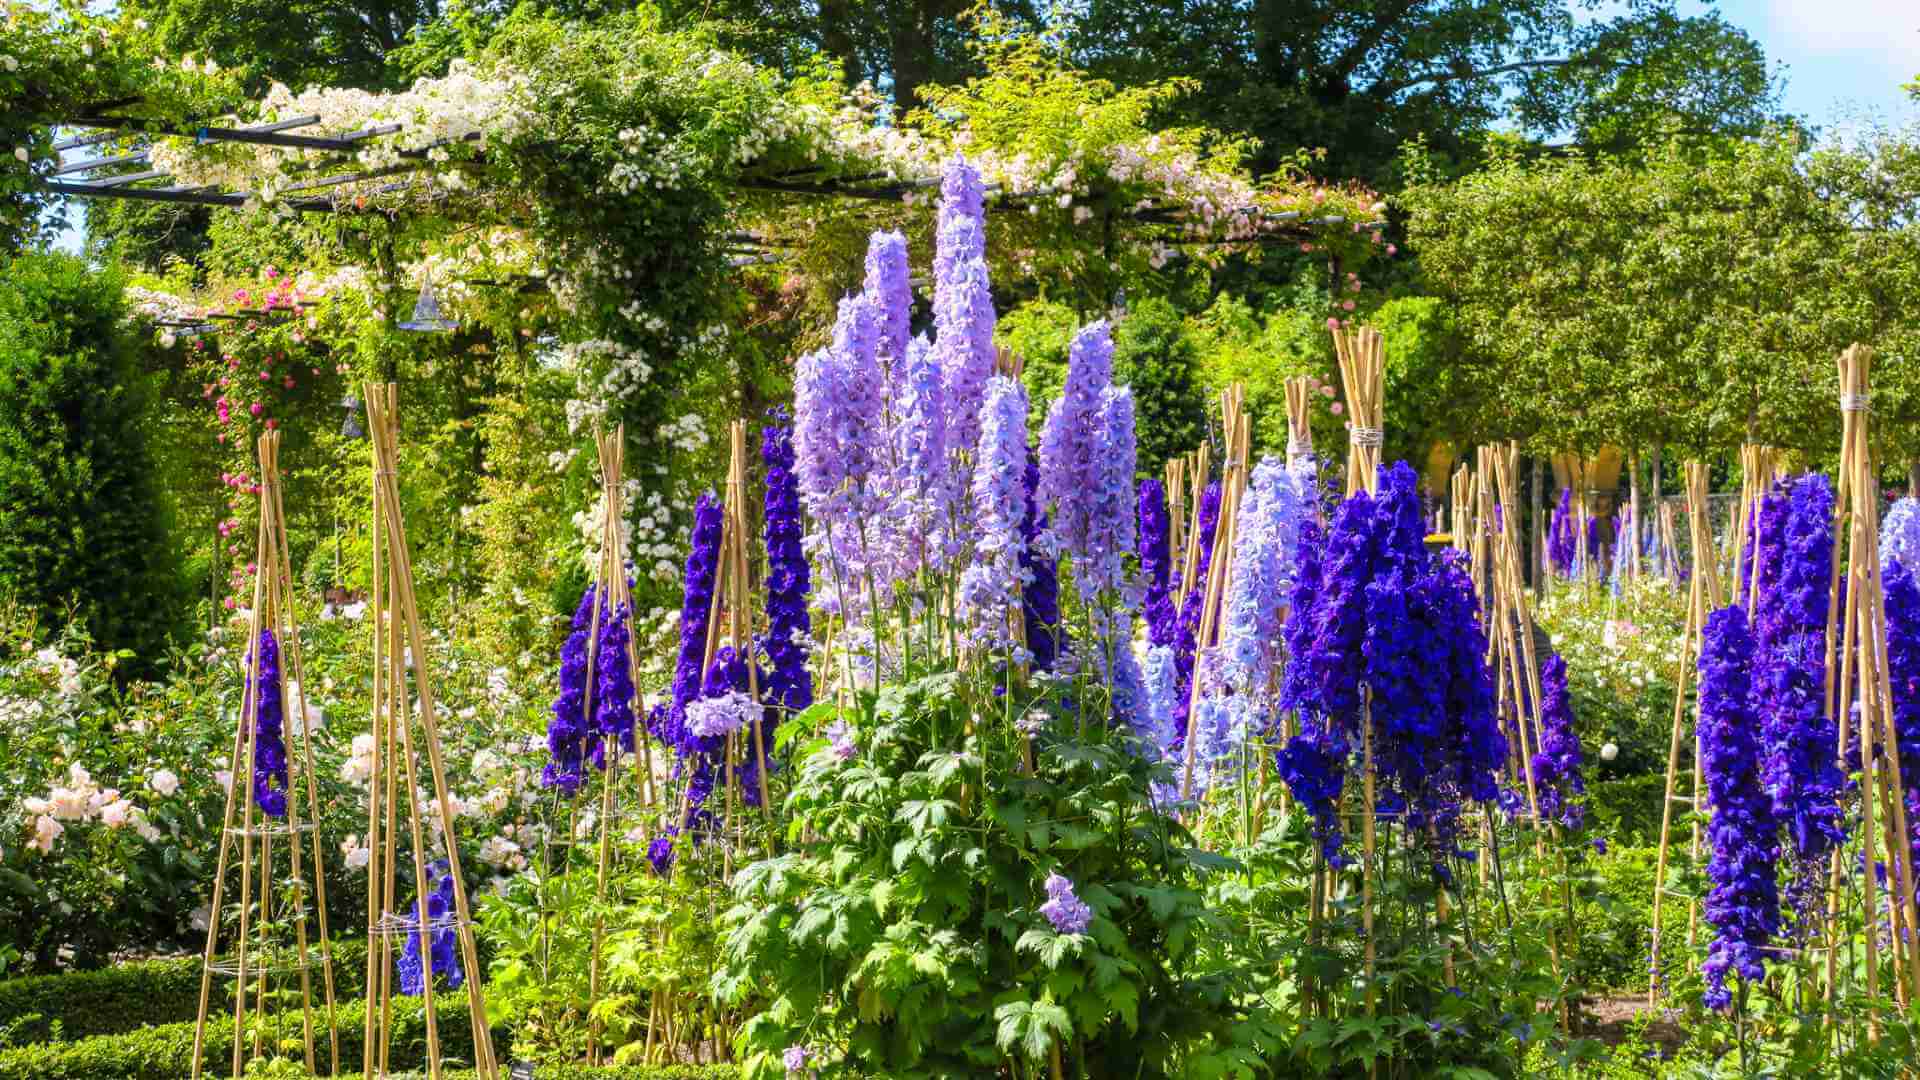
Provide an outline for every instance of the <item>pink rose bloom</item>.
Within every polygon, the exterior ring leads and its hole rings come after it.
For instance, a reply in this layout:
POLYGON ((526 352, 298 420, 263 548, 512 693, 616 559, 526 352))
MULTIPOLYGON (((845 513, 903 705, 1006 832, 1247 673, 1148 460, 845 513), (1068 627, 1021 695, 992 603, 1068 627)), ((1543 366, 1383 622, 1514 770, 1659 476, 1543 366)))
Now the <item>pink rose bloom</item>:
POLYGON ((1330 412, 1336 416, 1342 415, 1344 411, 1343 403, 1336 401, 1329 405, 1330 412))
POLYGON ((277 419, 271 419, 271 418, 266 421, 266 427, 270 430, 277 429, 277 419))
POLYGON ((41 815, 35 821, 35 837, 28 845, 44 854, 50 853, 53 843, 64 831, 64 826, 49 816, 41 815))
POLYGON ((1323 396, 1327 398, 1332 398, 1336 395, 1332 384, 1321 384, 1320 389, 1323 396))
POLYGON ((123 798, 109 803, 100 809, 101 821, 111 829, 117 829, 126 825, 131 818, 133 807, 129 801, 123 798))
POLYGON ((1340 320, 1336 317, 1329 317, 1327 320, 1327 328, 1331 331, 1338 331, 1340 327, 1340 320))
POLYGON ((1386 250, 1386 254, 1390 256, 1397 254, 1397 246, 1393 244, 1388 244, 1386 250))
POLYGON ((1350 312, 1354 311, 1356 307, 1356 302, 1350 299, 1343 302, 1342 305, 1343 310, 1350 312))

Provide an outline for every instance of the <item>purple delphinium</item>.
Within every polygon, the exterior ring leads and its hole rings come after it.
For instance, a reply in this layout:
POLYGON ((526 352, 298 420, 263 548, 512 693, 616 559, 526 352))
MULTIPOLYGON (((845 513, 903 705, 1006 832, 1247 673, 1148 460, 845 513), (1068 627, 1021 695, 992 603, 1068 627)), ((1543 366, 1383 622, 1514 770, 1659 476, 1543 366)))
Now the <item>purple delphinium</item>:
POLYGON ((588 657, 597 587, 589 584, 576 608, 568 637, 562 647, 559 681, 560 693, 551 706, 547 737, 550 760, 543 769, 541 785, 558 788, 566 796, 575 795, 584 779, 584 759, 597 687, 589 686, 587 676, 588 657))
POLYGON ((607 767, 608 749, 612 747, 614 755, 633 752, 635 745, 634 685, 627 647, 630 633, 628 605, 622 604, 612 611, 603 613, 596 663, 597 700, 594 704, 595 728, 588 752, 595 767, 603 770, 607 767))
POLYGON ((1909 826, 1914 835, 1908 839, 1909 857, 1920 857, 1920 581, 1898 556, 1886 561, 1882 569, 1886 626, 1886 659, 1891 691, 1891 720, 1898 751, 1909 826))
POLYGON ((953 475, 942 374, 932 347, 923 335, 909 341, 896 381, 891 438, 892 476, 888 485, 891 503, 886 516, 891 534, 889 546, 900 577, 943 567, 952 539, 948 521, 954 510, 953 475))
POLYGON ((1183 746, 1192 698, 1192 684, 1195 674, 1198 633, 1204 605, 1204 594, 1211 567, 1214 541, 1221 509, 1222 492, 1218 481, 1208 484, 1203 491, 1198 512, 1197 559, 1194 580, 1187 583, 1175 628, 1174 653, 1177 677, 1177 688, 1173 718, 1178 746, 1183 746))
POLYGON ((268 817, 279 818, 286 816, 289 779, 289 765, 283 735, 284 707, 278 644, 273 631, 262 628, 258 641, 258 680, 252 688, 255 717, 253 742, 252 783, 254 802, 268 817))
POLYGON ((1892 562, 1897 560, 1912 569, 1920 566, 1920 499, 1911 494, 1896 501, 1889 507, 1882 520, 1879 544, 1879 556, 1883 571, 1892 562))
POLYGON ((1026 514, 1022 532, 1023 612, 1027 645, 1035 671, 1048 672, 1054 670, 1061 642, 1057 561, 1053 553, 1049 519, 1037 496, 1039 471, 1037 457, 1030 445, 1027 450, 1024 483, 1026 514))
POLYGON ((443 860, 432 864, 431 873, 437 882, 424 899, 423 905, 432 945, 423 953, 418 926, 409 932, 406 944, 396 961, 400 994, 418 997, 424 993, 426 979, 432 975, 444 975, 448 989, 457 989, 463 985, 464 979, 457 952, 457 930, 447 919, 455 903, 454 883, 448 864, 443 860))
POLYGON ((1101 545, 1095 536, 1098 519, 1094 502, 1102 476, 1103 428, 1100 419, 1103 393, 1111 384, 1113 346, 1106 322, 1100 320, 1078 331, 1070 347, 1068 371, 1061 396, 1050 405, 1040 436, 1040 499, 1052 508, 1052 528, 1066 554, 1074 561, 1075 578, 1082 578, 1079 564, 1101 545))
POLYGON ((1130 388, 1109 386, 1102 392, 1097 420, 1099 425, 1099 454, 1094 486, 1088 498, 1092 536, 1075 567, 1075 576, 1084 596, 1091 597, 1101 592, 1123 590, 1127 585, 1123 557, 1134 549, 1137 540, 1133 503, 1133 486, 1137 465, 1135 402, 1130 388))
POLYGON ((1059 934, 1085 934, 1089 928, 1092 920, 1092 910, 1076 895, 1074 882, 1057 872, 1049 875, 1044 884, 1049 900, 1041 905, 1040 912, 1059 934))
POLYGON ((1699 731, 1702 770, 1713 815, 1708 830, 1711 852, 1706 874, 1713 883, 1704 906, 1706 919, 1717 931, 1701 970, 1708 986, 1702 1000, 1709 1008, 1724 1009, 1730 1005, 1729 972, 1755 984, 1764 978, 1764 952, 1779 929, 1780 905, 1776 865, 1779 857, 1778 824, 1761 778, 1762 742, 1750 681, 1755 646, 1743 607, 1735 605, 1710 614, 1704 626, 1699 671, 1699 731))
POLYGON ((768 704, 781 711, 775 715, 795 715, 813 704, 813 679, 808 663, 812 631, 808 604, 812 586, 810 567, 803 548, 804 529, 790 428, 771 423, 763 431, 761 455, 766 468, 765 520, 767 629, 759 644, 768 666, 768 677, 762 688, 768 704))
POLYGON ((1027 397, 1023 384, 1009 376, 995 376, 989 381, 981 421, 981 436, 975 452, 971 489, 974 561, 960 574, 959 599, 971 646, 989 652, 1006 652, 1015 645, 1012 620, 1015 604, 1023 601, 1023 536, 1028 507, 1024 484, 1028 454, 1026 441, 1027 397))
POLYGON ((1146 588, 1144 611, 1152 644, 1156 646, 1171 645, 1177 636, 1177 610, 1174 603, 1170 543, 1170 519, 1163 486, 1159 480, 1147 477, 1139 482, 1136 509, 1139 544, 1139 561, 1146 588))
POLYGON ((1562 489, 1549 531, 1548 556, 1553 567, 1562 577, 1571 577, 1575 570, 1575 547, 1574 538, 1575 526, 1571 506, 1571 489, 1562 489))
POLYGON ((720 502, 711 491, 702 493, 696 502, 690 538, 690 550, 685 566, 682 610, 679 625, 679 642, 671 700, 655 713, 656 734, 683 756, 691 752, 685 730, 685 707, 700 695, 703 676, 701 669, 717 577, 724 512, 720 502))
POLYGON ((669 823, 664 830, 650 841, 647 852, 647 859, 654 873, 658 876, 664 876, 670 871, 675 859, 675 839, 680 831, 677 823, 669 823))
MULTIPOLYGON (((907 242, 901 232, 875 231, 870 237, 866 256, 863 292, 873 299, 878 320, 877 344, 879 357, 890 365, 905 358, 910 331, 912 300, 907 242)), ((888 385, 897 385, 897 371, 888 385)))
POLYGON ((799 1044, 788 1046, 783 1053, 783 1065, 788 1075, 796 1075, 805 1070, 812 1056, 812 1051, 806 1046, 799 1044))
POLYGON ((1760 598, 1756 606, 1756 662, 1752 685, 1760 717, 1765 755, 1761 777, 1775 816, 1786 828, 1795 871, 1793 893, 1795 911, 1810 916, 1825 885, 1829 853, 1845 839, 1846 830, 1840 800, 1847 781, 1838 764, 1837 724, 1826 716, 1826 627, 1833 542, 1832 528, 1833 494, 1826 477, 1812 473, 1795 483, 1788 494, 1767 497, 1761 513, 1756 567, 1760 598))
POLYGON ((1548 656, 1540 668, 1542 741, 1531 762, 1540 812, 1545 817, 1570 830, 1578 830, 1584 825, 1584 782, 1581 772, 1583 757, 1580 741, 1574 727, 1574 718, 1568 686, 1568 670, 1564 659, 1556 653, 1548 656))
POLYGON ((934 305, 935 351, 941 372, 950 446, 970 449, 978 443, 980 416, 988 380, 994 375, 996 359, 994 340, 996 321, 986 260, 978 258, 956 265, 947 277, 936 280, 934 305))
POLYGON ((1284 637, 1282 616, 1293 590, 1301 525, 1310 509, 1296 479, 1279 459, 1268 457, 1255 466, 1236 521, 1232 570, 1222 603, 1220 645, 1223 680, 1236 694, 1266 699, 1275 688, 1276 667, 1284 637))
POLYGON ((961 156, 957 155, 944 167, 936 225, 936 247, 932 273, 936 282, 947 278, 956 266, 985 256, 985 188, 977 170, 961 156))

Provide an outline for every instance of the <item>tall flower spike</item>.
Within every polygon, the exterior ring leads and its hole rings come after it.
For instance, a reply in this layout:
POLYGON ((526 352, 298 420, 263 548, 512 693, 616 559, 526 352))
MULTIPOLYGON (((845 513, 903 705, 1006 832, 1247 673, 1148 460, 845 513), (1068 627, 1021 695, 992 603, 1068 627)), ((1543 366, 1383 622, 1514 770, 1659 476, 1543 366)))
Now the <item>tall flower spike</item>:
POLYGON ((933 270, 936 284, 949 278, 955 266, 985 256, 985 233, 984 186, 978 173, 963 157, 957 155, 946 165, 943 175, 940 203, 936 223, 936 248, 933 270))
POLYGON ((808 604, 812 586, 810 567, 802 545, 803 532, 801 502, 794 467, 795 454, 789 428, 770 423, 763 432, 762 459, 766 467, 765 542, 767 553, 766 583, 768 627, 761 646, 770 668, 764 690, 768 703, 795 715, 813 703, 813 681, 808 663, 812 632, 808 604))
POLYGON ((929 341, 921 335, 907 344, 895 401, 892 455, 895 471, 890 488, 892 503, 887 516, 901 576, 908 576, 922 568, 933 570, 944 566, 951 537, 949 521, 953 507, 952 474, 942 373, 929 341))
POLYGON ((1879 552, 1883 570, 1895 560, 1902 562, 1911 570, 1920 570, 1920 499, 1910 495, 1893 502, 1882 521, 1879 552))
POLYGON ((1726 1009, 1733 996, 1726 982, 1730 973, 1755 984, 1765 978, 1764 955, 1779 927, 1780 909, 1776 864, 1779 856, 1777 823, 1759 775, 1762 747, 1749 674, 1753 667, 1754 647, 1744 608, 1737 604, 1710 614, 1704 626, 1700 661, 1699 722, 1703 774, 1713 815, 1708 831, 1712 852, 1706 872, 1712 886, 1704 906, 1706 919, 1717 931, 1701 970, 1707 985, 1702 1001, 1710 1008, 1726 1009))
POLYGON ((937 281, 934 308, 936 336, 935 346, 941 371, 947 416, 947 434, 952 446, 969 450, 977 444, 987 382, 994 375, 996 359, 994 339, 996 320, 986 262, 977 258, 956 265, 946 278, 937 281))
POLYGON ((255 705, 255 721, 252 780, 255 804, 269 817, 280 818, 286 816, 289 779, 289 767, 283 735, 283 702, 278 643, 272 631, 262 628, 258 639, 259 659, 258 683, 252 688, 255 705))
POLYGON ((428 921, 431 944, 423 952, 419 929, 411 930, 401 955, 396 959, 400 994, 407 996, 421 996, 424 992, 426 979, 433 975, 444 975, 448 989, 457 989, 463 985, 464 979, 457 952, 456 928, 446 921, 454 905, 454 884, 448 864, 444 861, 436 861, 431 868, 436 884, 420 904, 428 921))
POLYGON ((1039 469, 1037 457, 1030 444, 1027 449, 1024 476, 1026 515, 1022 535, 1023 610, 1027 643, 1035 671, 1048 672, 1054 670, 1061 642, 1057 560, 1054 552, 1049 520, 1037 497, 1039 469))
POLYGON ((1173 717, 1177 742, 1183 744, 1192 699, 1191 690, 1197 664, 1197 644, 1199 624, 1203 614, 1205 588, 1210 574, 1214 543, 1222 504, 1222 487, 1216 480, 1203 490, 1197 518, 1197 563, 1193 580, 1188 583, 1177 620, 1174 647, 1178 692, 1175 700, 1173 717))
POLYGON ((1542 815, 1571 830, 1579 830, 1584 824, 1585 805, 1577 799, 1586 792, 1581 771, 1583 756, 1578 736, 1574 729, 1574 718, 1568 686, 1567 663, 1557 654, 1551 654, 1543 663, 1541 673, 1541 712, 1543 727, 1542 746, 1532 757, 1532 766, 1542 815))
POLYGON ((1013 647, 1012 622, 1016 604, 1023 595, 1023 534, 1028 508, 1025 494, 1027 398, 1023 384, 1008 376, 995 376, 988 385, 971 491, 975 532, 974 561, 962 573, 959 592, 962 611, 967 621, 969 641, 978 649, 999 653, 1013 647))
POLYGON ((1156 646, 1171 645, 1177 636, 1177 611, 1173 601, 1171 572, 1170 523, 1163 485, 1158 479, 1146 478, 1139 482, 1136 514, 1138 525, 1140 565, 1146 588, 1144 610, 1151 642, 1156 646))
POLYGON ((1223 681, 1237 694, 1270 700, 1274 693, 1277 662, 1285 630, 1281 617, 1293 589, 1301 526, 1307 512, 1298 483, 1280 458, 1266 457, 1254 468, 1248 490, 1236 520, 1235 550, 1222 612, 1221 651, 1223 681))
POLYGON ((1061 396, 1052 403, 1042 429, 1040 444, 1040 498, 1053 508, 1054 531, 1070 557, 1084 559, 1093 546, 1094 512, 1091 499, 1100 477, 1101 430, 1098 419, 1102 394, 1111 382, 1113 346, 1107 324, 1100 320, 1080 330, 1070 346, 1068 371, 1061 396))
MULTIPOLYGON (((905 358, 910 329, 912 298, 907 243, 903 233, 878 231, 870 236, 862 291, 874 302, 877 315, 877 345, 880 358, 891 365, 905 358)), ((898 383, 896 373, 889 385, 898 383)))
POLYGON ((562 647, 559 681, 560 693, 551 706, 547 737, 550 760, 542 770, 542 786, 558 788, 566 796, 574 795, 583 780, 587 738, 595 711, 593 704, 596 688, 587 684, 588 653, 597 586, 590 584, 583 594, 572 619, 569 635, 562 647))
POLYGON ((1908 841, 1909 858, 1920 857, 1920 583, 1904 561, 1896 556, 1883 571, 1884 602, 1887 625, 1887 665, 1890 678, 1892 724, 1900 761, 1909 825, 1914 834, 1908 841))
POLYGON ((1786 826, 1796 871, 1793 892, 1796 911, 1809 916, 1824 893, 1828 855, 1846 836, 1840 800, 1847 781, 1838 764, 1838 725, 1825 716, 1826 654, 1825 634, 1833 541, 1832 531, 1833 491, 1825 477, 1813 473, 1794 483, 1789 494, 1769 496, 1761 514, 1761 548, 1756 561, 1761 597, 1757 605, 1755 698, 1761 719, 1765 752, 1761 776, 1776 818, 1786 826))
POLYGON ((607 766, 609 747, 615 755, 635 750, 635 717, 633 707, 635 691, 628 651, 630 611, 627 605, 621 604, 616 608, 603 611, 596 665, 595 727, 588 754, 597 769, 604 770, 607 766))
POLYGON ((1571 489, 1562 489, 1549 531, 1548 552, 1550 563, 1563 577, 1573 575, 1576 556, 1574 538, 1574 524, 1571 506, 1571 489))
POLYGON ((687 736, 685 709, 700 694, 703 675, 701 668, 716 582, 724 513, 720 502, 710 491, 702 493, 696 503, 684 578, 683 605, 679 624, 680 638, 670 705, 666 706, 658 734, 683 756, 693 752, 687 736))

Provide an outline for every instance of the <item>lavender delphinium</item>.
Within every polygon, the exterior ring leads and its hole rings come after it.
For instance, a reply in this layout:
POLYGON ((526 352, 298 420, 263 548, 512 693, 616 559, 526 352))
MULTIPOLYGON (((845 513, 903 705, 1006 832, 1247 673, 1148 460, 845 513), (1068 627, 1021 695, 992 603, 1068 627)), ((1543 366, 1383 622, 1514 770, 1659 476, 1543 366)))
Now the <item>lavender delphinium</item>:
POLYGON ((985 188, 977 170, 961 156, 957 155, 944 166, 936 226, 936 247, 933 265, 933 275, 936 282, 946 279, 959 264, 985 257, 985 188))
POLYGON ((768 678, 762 689, 769 704, 793 716, 813 704, 813 677, 808 663, 812 632, 809 602, 812 586, 810 567, 803 548, 804 527, 790 429, 775 422, 763 430, 761 454, 766 470, 765 522, 767 631, 759 643, 768 665, 768 678))
POLYGON ((1826 477, 1812 473, 1793 484, 1788 495, 1768 497, 1760 515, 1760 550, 1755 564, 1761 593, 1757 604, 1756 663, 1752 686, 1761 721, 1764 752, 1762 779, 1775 818, 1786 827, 1794 871, 1791 897, 1802 926, 1821 909, 1830 851, 1845 840, 1846 828, 1840 800, 1847 782, 1838 764, 1838 725, 1826 716, 1826 627, 1833 542, 1832 519, 1834 496, 1826 477))
POLYGON ((943 376, 934 349, 923 335, 909 341, 901 372, 895 379, 898 389, 894 400, 891 448, 893 473, 889 485, 892 504, 886 514, 898 577, 906 578, 922 570, 941 569, 953 540, 949 520, 954 511, 953 472, 943 376))
POLYGON ((1009 376, 994 376, 988 384, 971 484, 974 560, 960 575, 959 598, 971 646, 989 652, 1006 652, 1016 644, 1012 622, 1016 603, 1023 600, 1024 529, 1028 510, 1025 490, 1027 398, 1023 384, 1009 376))
POLYGON ((1054 669, 1062 640, 1058 592, 1058 564, 1053 552, 1050 522, 1037 497, 1039 472, 1037 456, 1030 445, 1027 450, 1024 483, 1026 514, 1022 532, 1023 613, 1027 645, 1035 671, 1049 672, 1054 669))
POLYGON ((1883 570, 1894 561, 1899 561, 1912 570, 1920 570, 1920 499, 1910 495, 1897 500, 1890 506, 1882 519, 1879 543, 1879 557, 1883 570))
POLYGON ((947 417, 948 438, 953 447, 970 448, 977 444, 981 410, 988 381, 994 374, 996 361, 994 338, 997 319, 993 305, 988 268, 984 258, 958 264, 946 278, 936 282, 935 308, 935 352, 940 366, 947 417))
POLYGON ((1044 884, 1049 900, 1041 905, 1040 912, 1059 934, 1085 934, 1090 926, 1093 912, 1076 894, 1074 882, 1057 872, 1049 875, 1044 884))
POLYGON ((1170 522, 1164 487, 1158 479, 1149 478, 1139 481, 1136 512, 1139 543, 1139 561, 1146 588, 1144 610, 1151 642, 1156 646, 1170 646, 1177 637, 1177 610, 1174 603, 1170 543, 1170 522))
POLYGON ((1699 732, 1702 771, 1712 812, 1708 832, 1711 854, 1706 874, 1713 884, 1704 905, 1706 919, 1717 931, 1701 970, 1708 986, 1702 1000, 1709 1008, 1726 1009, 1733 999, 1726 978, 1731 973, 1753 984, 1764 978, 1764 952, 1779 929, 1780 909, 1776 864, 1779 856, 1778 825, 1760 776, 1763 750, 1750 679, 1754 658, 1754 642, 1743 607, 1736 605, 1711 613, 1704 626, 1699 667, 1699 732))
POLYGON ((423 952, 418 926, 409 932, 406 944, 396 962, 400 994, 417 997, 424 993, 427 977, 443 975, 450 990, 463 986, 464 976, 458 958, 456 928, 447 921, 455 903, 454 882, 446 861, 437 861, 430 866, 435 883, 420 906, 424 909, 432 944, 423 952))
POLYGON ((271 630, 261 629, 258 641, 258 680, 251 689, 254 701, 252 784, 254 802, 268 817, 279 818, 286 816, 289 779, 289 766, 284 739, 284 706, 278 643, 271 630))
POLYGON ((1556 653, 1548 656, 1542 665, 1540 676, 1542 737, 1539 749, 1533 754, 1531 763, 1540 813, 1565 828, 1577 831, 1584 825, 1585 805, 1579 800, 1585 793, 1582 747, 1574 727, 1574 719, 1568 685, 1568 670, 1564 659, 1556 653))
MULTIPOLYGON (((912 299, 907 241, 901 232, 877 231, 870 235, 862 290, 874 303, 877 319, 877 355, 889 365, 905 358, 910 331, 912 299)), ((897 371, 888 383, 889 387, 897 385, 897 371)))
POLYGON ((1042 503, 1052 507, 1052 528, 1066 554, 1074 560, 1077 578, 1078 564, 1101 544, 1093 535, 1098 525, 1094 500, 1102 474, 1103 429, 1100 419, 1103 393, 1111 384, 1113 346, 1106 322, 1100 320, 1078 331, 1070 347, 1068 370, 1061 396, 1051 404, 1042 428, 1039 446, 1039 492, 1042 503))

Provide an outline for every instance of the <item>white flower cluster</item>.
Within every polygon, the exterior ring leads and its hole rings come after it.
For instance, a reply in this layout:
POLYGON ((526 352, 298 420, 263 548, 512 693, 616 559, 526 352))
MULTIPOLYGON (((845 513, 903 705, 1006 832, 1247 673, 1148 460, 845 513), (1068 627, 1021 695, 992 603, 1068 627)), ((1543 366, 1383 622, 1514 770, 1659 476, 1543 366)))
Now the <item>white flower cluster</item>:
POLYGON ((606 339, 593 339, 559 346, 541 357, 540 362, 549 369, 573 374, 579 397, 567 401, 566 409, 570 434, 577 434, 605 416, 612 403, 623 399, 651 377, 653 370, 642 352, 606 339))
MULTIPOLYGON (((29 797, 22 800, 22 808, 34 821, 34 836, 28 846, 44 854, 50 853, 55 842, 65 831, 67 823, 97 821, 111 830, 131 826, 149 843, 160 839, 160 832, 147 818, 144 811, 114 788, 100 788, 85 768, 76 763, 70 766, 66 784, 52 787, 45 797, 29 797)), ((150 786, 163 797, 177 789, 178 781, 171 772, 162 769, 151 778, 150 786)))
POLYGON ((166 291, 150 289, 137 285, 129 285, 124 289, 133 316, 150 321, 182 322, 195 320, 201 317, 202 309, 187 299, 166 291))

